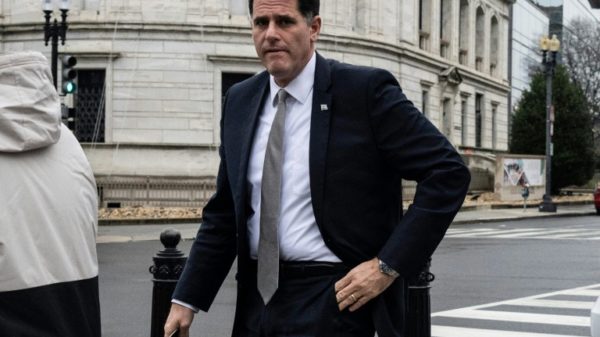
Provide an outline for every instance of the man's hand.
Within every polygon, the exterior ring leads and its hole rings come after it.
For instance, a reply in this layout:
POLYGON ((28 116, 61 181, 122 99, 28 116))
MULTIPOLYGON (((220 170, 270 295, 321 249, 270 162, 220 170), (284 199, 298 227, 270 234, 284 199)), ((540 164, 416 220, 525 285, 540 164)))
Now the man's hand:
POLYGON ((335 284, 336 297, 339 309, 341 311, 348 307, 350 311, 355 311, 372 299, 380 294, 391 285, 395 278, 380 272, 378 257, 360 264, 354 268, 345 276, 335 284))
POLYGON ((189 337, 189 329, 191 325, 192 321, 194 317, 194 312, 188 308, 172 302, 172 305, 164 327, 164 337, 170 337, 178 328, 180 337, 189 337))

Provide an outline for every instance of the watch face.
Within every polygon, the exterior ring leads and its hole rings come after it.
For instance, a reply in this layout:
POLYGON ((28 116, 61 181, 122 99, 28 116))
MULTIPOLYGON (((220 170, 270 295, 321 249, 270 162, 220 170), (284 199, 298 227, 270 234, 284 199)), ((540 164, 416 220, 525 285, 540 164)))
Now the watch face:
POLYGON ((382 273, 395 277, 399 275, 397 272, 380 260, 379 263, 379 268, 382 273))

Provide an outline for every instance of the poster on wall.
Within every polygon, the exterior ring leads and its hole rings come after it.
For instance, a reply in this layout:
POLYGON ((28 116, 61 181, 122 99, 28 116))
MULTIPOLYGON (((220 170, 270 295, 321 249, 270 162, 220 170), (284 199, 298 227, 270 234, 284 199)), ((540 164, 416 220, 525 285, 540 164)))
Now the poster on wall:
POLYGON ((529 159, 507 158, 503 158, 504 176, 503 184, 506 186, 523 186, 527 184, 530 186, 540 186, 544 184, 544 167, 542 159, 529 159))

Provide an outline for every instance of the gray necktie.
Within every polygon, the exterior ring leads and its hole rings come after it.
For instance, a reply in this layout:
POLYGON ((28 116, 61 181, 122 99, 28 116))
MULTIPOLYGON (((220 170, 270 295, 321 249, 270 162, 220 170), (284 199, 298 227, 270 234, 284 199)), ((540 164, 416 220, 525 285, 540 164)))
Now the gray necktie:
POLYGON ((269 302, 278 287, 279 267, 279 255, 278 226, 280 217, 282 172, 283 160, 283 142, 285 123, 287 92, 280 88, 278 95, 278 102, 276 114, 273 121, 267 144, 263 171, 261 193, 260 233, 258 249, 257 286, 265 304, 269 302))

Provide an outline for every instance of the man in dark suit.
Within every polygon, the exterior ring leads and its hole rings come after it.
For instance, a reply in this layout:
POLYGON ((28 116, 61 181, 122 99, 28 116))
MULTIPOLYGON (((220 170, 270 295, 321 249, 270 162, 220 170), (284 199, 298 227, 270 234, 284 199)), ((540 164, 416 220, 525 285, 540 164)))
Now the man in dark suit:
POLYGON ((385 70, 348 65, 325 59, 315 52, 315 45, 321 26, 318 0, 257 0, 249 2, 255 47, 266 71, 232 87, 225 98, 221 126, 220 166, 216 193, 203 210, 203 222, 190 253, 188 262, 174 294, 173 305, 165 327, 165 337, 177 329, 186 337, 195 311, 208 310, 234 260, 238 258, 238 297, 233 336, 373 336, 376 329, 380 337, 403 336, 406 279, 419 271, 433 253, 462 203, 470 180, 469 172, 450 143, 405 97, 394 77, 385 70), (400 179, 416 180, 418 184, 413 203, 402 216, 400 179))

